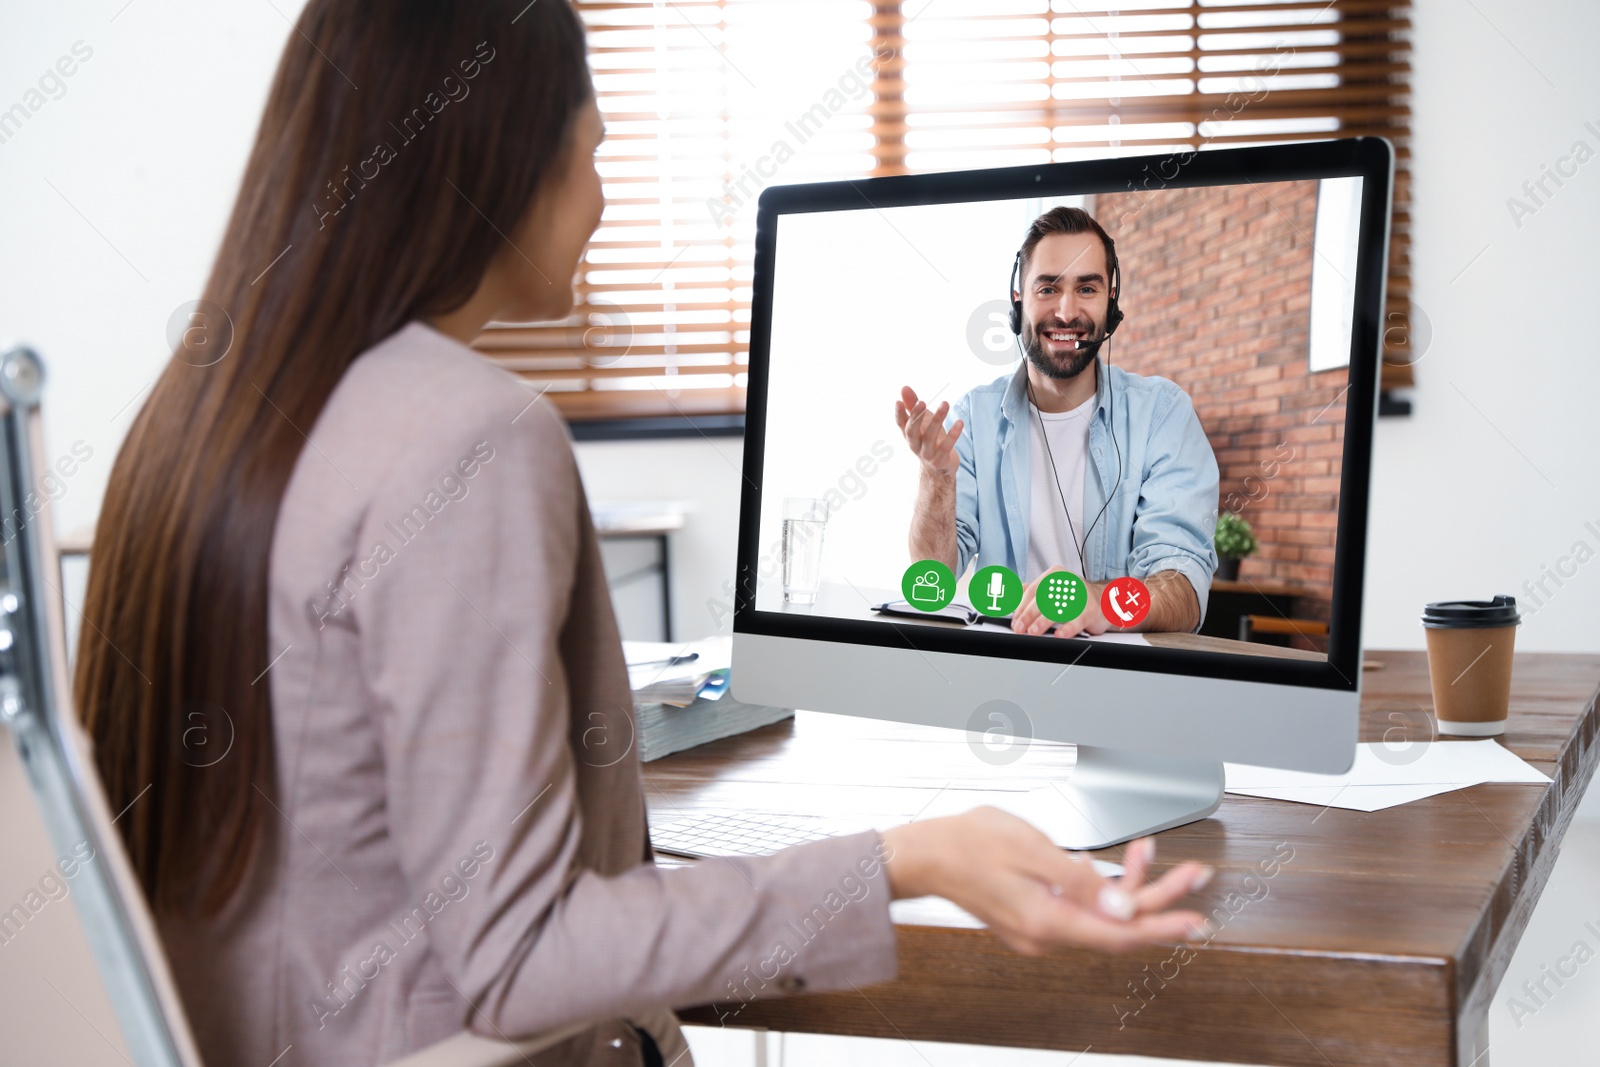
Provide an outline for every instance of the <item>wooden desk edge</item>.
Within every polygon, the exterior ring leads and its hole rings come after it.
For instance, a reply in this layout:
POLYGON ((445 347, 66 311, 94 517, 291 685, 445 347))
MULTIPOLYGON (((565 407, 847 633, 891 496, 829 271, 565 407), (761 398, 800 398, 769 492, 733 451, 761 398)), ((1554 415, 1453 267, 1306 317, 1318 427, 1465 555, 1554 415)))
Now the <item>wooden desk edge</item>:
POLYGON ((1486 1049, 1487 1012, 1559 854, 1559 843, 1563 839, 1600 762, 1600 686, 1596 687, 1559 757, 1545 768, 1552 779, 1526 832, 1517 845, 1479 925, 1456 957, 1463 962, 1470 953, 1481 952, 1481 965, 1475 968, 1457 966, 1458 1050, 1475 1045, 1486 1049), (1494 924, 1496 914, 1505 916, 1497 929, 1494 924))

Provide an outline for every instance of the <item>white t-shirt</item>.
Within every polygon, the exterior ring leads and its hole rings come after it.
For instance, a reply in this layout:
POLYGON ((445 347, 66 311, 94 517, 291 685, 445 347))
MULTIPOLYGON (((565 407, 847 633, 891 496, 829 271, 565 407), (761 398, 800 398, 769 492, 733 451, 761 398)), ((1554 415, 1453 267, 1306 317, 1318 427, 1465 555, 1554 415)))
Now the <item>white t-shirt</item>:
POLYGON ((1031 502, 1025 582, 1031 582, 1047 569, 1063 567, 1085 578, 1079 546, 1086 536, 1083 512, 1084 485, 1090 423, 1096 397, 1091 396, 1076 408, 1062 413, 1043 413, 1029 405, 1031 489, 1031 502), (1050 441, 1048 454, 1041 431, 1041 419, 1050 441), (1062 496, 1071 517, 1071 528, 1063 513, 1062 496))

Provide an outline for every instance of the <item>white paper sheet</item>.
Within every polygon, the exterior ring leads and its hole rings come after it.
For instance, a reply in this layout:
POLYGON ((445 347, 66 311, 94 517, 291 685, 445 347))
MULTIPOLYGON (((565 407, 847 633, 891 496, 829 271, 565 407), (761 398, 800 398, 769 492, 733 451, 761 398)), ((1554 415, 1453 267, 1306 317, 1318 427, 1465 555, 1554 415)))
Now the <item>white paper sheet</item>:
POLYGON ((1141 646, 1149 646, 1150 643, 1143 633, 1135 632, 1108 631, 1098 635, 1080 634, 1079 637, 1093 641, 1105 643, 1122 644, 1141 646))
POLYGON ((1551 779, 1506 749, 1495 738, 1467 741, 1449 741, 1392 746, 1380 742, 1359 744, 1352 769, 1341 775, 1325 775, 1240 764, 1225 764, 1227 793, 1371 812, 1486 782, 1545 783, 1551 779))
POLYGON ((698 658, 689 664, 667 669, 663 664, 655 664, 657 673, 662 677, 728 668, 731 663, 731 637, 723 635, 691 641, 669 642, 653 642, 626 640, 622 642, 626 659, 629 664, 666 659, 695 652, 698 658))
MULTIPOLYGON (((1327 807, 1372 812, 1485 782, 1546 783, 1550 778, 1492 739, 1423 743, 1403 748, 1377 743, 1359 744, 1352 770, 1341 775, 1326 775, 1239 764, 1225 764, 1227 793, 1327 807)), ((1029 790, 992 790, 946 789, 918 816, 919 820, 963 812, 978 805, 990 805, 1024 818, 1059 843, 1055 828, 1057 814, 1067 810, 1059 793, 1050 786, 1029 790)))

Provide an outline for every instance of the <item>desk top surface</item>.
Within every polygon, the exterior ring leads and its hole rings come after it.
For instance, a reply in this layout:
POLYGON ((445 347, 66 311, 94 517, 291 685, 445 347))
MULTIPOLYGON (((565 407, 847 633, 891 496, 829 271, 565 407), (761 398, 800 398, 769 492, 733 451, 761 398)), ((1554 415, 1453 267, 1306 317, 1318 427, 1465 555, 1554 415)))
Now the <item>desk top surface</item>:
MULTIPOLYGON (((762 581, 757 584, 757 610, 809 616, 946 628, 967 628, 965 623, 937 616, 887 615, 873 611, 873 605, 902 599, 900 592, 881 587, 855 584, 847 581, 821 581, 815 603, 811 605, 796 605, 784 601, 781 584, 775 581, 762 581)), ((1258 642, 1247 642, 1196 633, 1149 632, 1131 636, 1153 646, 1263 657, 1326 661, 1326 654, 1258 642)), ((985 622, 973 625, 983 627, 985 632, 1009 632, 985 622)), ((971 606, 966 599, 957 596, 956 603, 963 607, 971 606)))
MULTIPOLYGON (((1506 746, 1554 778, 1550 785, 1487 784, 1372 813, 1228 795, 1214 817, 1159 834, 1157 871, 1190 858, 1216 865, 1219 876, 1185 905, 1220 918, 1219 930, 1177 981, 1152 980, 1150 970, 1172 959, 1171 946, 1118 957, 1071 951, 1039 961, 1015 956, 959 909, 936 899, 896 902, 902 979, 859 995, 821 995, 745 1004, 738 1025, 1072 1049, 1273 1063, 1461 1063, 1525 924, 1595 762, 1600 655, 1517 654, 1506 746), (948 1007, 952 996, 1005 1001, 1010 1024, 948 1007), (1258 1032, 1241 1044, 1238 1018, 1258 1032)), ((1035 741, 1014 764, 997 768, 977 759, 962 732, 801 711, 795 719, 646 765, 652 819, 664 822, 692 810, 754 810, 910 820, 941 791, 1041 784, 1071 771, 1074 747, 1035 741)), ((1383 666, 1364 672, 1362 740, 1380 740, 1397 726, 1426 731, 1431 703, 1425 657, 1419 652, 1371 651, 1366 658, 1383 666)), ((1120 861, 1120 847, 1097 854, 1120 861)))

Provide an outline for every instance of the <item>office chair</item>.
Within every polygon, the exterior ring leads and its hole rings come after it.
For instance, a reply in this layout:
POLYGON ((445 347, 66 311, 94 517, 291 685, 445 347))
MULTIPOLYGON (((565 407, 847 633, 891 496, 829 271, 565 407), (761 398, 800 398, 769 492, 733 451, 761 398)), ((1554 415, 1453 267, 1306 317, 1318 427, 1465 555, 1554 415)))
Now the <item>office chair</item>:
MULTIPOLYGON (((27 1043, 60 1062, 61 1043, 74 1043, 139 1067, 203 1067, 145 899, 135 878, 89 754, 91 747, 71 707, 59 565, 47 507, 32 515, 47 469, 36 462, 43 452, 38 402, 44 382, 44 366, 34 351, 18 347, 0 355, 0 513, 16 531, 5 541, 0 589, 0 718, 15 747, 0 753, 0 798, 29 793, 18 780, 25 769, 40 820, 22 803, 6 807, 5 863, 26 854, 28 884, 39 881, 38 868, 64 892, 0 898, 0 943, 0 971, 8 1000, 25 1002, 7 1022, 7 1044, 27 1043), (79 974, 53 982, 41 964, 84 954, 85 942, 99 988, 79 974), (50 858, 88 855, 93 859, 73 865, 69 888, 51 873, 50 858), (71 1026, 82 1032, 45 1036, 19 1034, 18 1026, 71 1026), (63 936, 59 922, 67 910, 70 895, 80 930, 63 936), (15 972, 24 969, 54 990, 52 994, 30 988, 15 972)), ((394 1067, 509 1067, 594 1025, 585 1021, 514 1043, 487 1040, 466 1031, 394 1063, 394 1067)))

